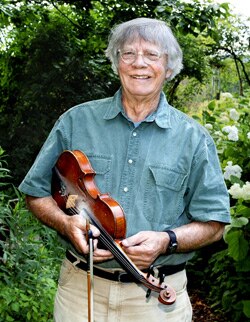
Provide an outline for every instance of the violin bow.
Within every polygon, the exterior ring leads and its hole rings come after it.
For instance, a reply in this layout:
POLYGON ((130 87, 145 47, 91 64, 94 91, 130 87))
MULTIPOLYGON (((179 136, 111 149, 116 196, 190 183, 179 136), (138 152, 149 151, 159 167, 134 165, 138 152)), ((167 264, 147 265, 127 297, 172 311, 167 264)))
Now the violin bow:
POLYGON ((88 295, 88 322, 94 322, 94 308, 93 289, 94 278, 93 269, 93 253, 94 249, 93 244, 93 238, 92 231, 90 228, 90 223, 88 219, 86 221, 86 239, 89 245, 89 250, 87 262, 88 267, 87 270, 87 275, 88 295))
MULTIPOLYGON (((170 305, 174 303, 176 299, 176 294, 173 288, 165 283, 161 278, 156 278, 149 272, 147 273, 141 272, 125 253, 120 242, 124 238, 126 231, 126 221, 122 209, 118 203, 107 194, 101 194, 94 182, 93 178, 95 173, 87 157, 81 151, 77 150, 72 151, 66 150, 59 157, 53 170, 52 187, 52 194, 58 205, 64 212, 70 215, 82 214, 86 218, 90 219, 91 223, 97 227, 101 233, 99 237, 100 241, 107 247, 124 269, 130 273, 140 282, 149 289, 159 293, 158 301, 166 305, 170 305)), ((89 316, 93 318, 93 237, 90 228, 90 224, 88 221, 86 229, 86 240, 90 239, 89 247, 90 251, 88 259, 89 263, 88 275, 89 301, 89 316)), ((93 320, 89 319, 89 322, 93 320)))

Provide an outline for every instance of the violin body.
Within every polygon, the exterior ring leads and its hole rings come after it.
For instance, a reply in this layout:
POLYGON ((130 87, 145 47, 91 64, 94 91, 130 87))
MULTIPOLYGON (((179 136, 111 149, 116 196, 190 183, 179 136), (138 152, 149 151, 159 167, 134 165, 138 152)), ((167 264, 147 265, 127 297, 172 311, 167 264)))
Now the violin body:
POLYGON ((156 278, 149 273, 145 273, 139 270, 135 264, 131 261, 122 248, 120 240, 126 238, 126 221, 124 212, 119 203, 112 199, 108 193, 101 194, 94 181, 95 172, 92 167, 86 155, 78 150, 70 151, 66 149, 59 157, 53 170, 52 183, 52 196, 59 206, 66 214, 71 215, 82 214, 90 220, 100 231, 99 240, 114 256, 127 272, 131 273, 134 277, 149 289, 159 293, 159 301, 164 304, 173 304, 176 299, 176 295, 174 289, 170 286, 156 278))
POLYGON ((52 181, 52 195, 61 209, 68 214, 72 214, 72 209, 79 211, 86 208, 89 213, 93 213, 102 225, 105 230, 115 239, 123 239, 126 235, 126 220, 123 210, 119 204, 106 193, 105 194, 101 194, 94 182, 95 171, 93 169, 86 155, 77 150, 71 151, 66 150, 60 155, 55 166, 52 181))

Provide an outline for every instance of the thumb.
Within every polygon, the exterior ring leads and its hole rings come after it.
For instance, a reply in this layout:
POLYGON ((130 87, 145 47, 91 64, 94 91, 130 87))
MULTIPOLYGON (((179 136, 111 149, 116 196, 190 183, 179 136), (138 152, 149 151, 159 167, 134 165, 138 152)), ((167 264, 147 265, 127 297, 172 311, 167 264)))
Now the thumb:
POLYGON ((127 247, 129 247, 130 246, 128 241, 129 240, 125 239, 121 241, 122 246, 127 247))
POLYGON ((141 241, 139 237, 139 234, 138 234, 131 236, 123 240, 122 239, 122 244, 124 247, 128 247, 133 246, 140 244, 141 241))

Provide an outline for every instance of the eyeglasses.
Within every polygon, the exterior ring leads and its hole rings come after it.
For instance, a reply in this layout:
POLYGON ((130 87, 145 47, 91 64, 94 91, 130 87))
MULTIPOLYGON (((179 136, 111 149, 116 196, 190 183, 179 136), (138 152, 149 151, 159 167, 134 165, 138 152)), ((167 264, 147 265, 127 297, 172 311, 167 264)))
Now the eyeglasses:
POLYGON ((133 64, 136 60, 139 54, 140 55, 141 55, 143 59, 146 64, 151 64, 157 61, 161 58, 162 54, 162 53, 152 50, 146 50, 142 52, 138 52, 134 50, 118 50, 118 54, 119 54, 123 62, 127 64, 133 64))

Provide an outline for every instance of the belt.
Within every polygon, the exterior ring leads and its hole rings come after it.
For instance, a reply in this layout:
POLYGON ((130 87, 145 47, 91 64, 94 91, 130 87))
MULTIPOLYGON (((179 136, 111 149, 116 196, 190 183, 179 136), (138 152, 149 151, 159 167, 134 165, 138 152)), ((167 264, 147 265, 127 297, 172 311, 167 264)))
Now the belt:
MULTIPOLYGON (((139 281, 133 277, 133 275, 125 272, 117 270, 112 272, 101 269, 94 266, 93 269, 93 273, 97 276, 106 279, 125 283, 134 282, 139 283, 139 281)), ((158 276, 166 276, 174 274, 183 270, 184 270, 186 263, 181 263, 183 264, 173 265, 168 265, 170 266, 165 265, 160 267, 157 267, 158 271, 158 276)), ((72 263, 79 261, 79 258, 78 258, 71 253, 72 252, 67 251, 66 254, 66 258, 72 263)), ((76 267, 86 271, 88 270, 88 266, 86 262, 81 261, 74 265, 76 267)))

